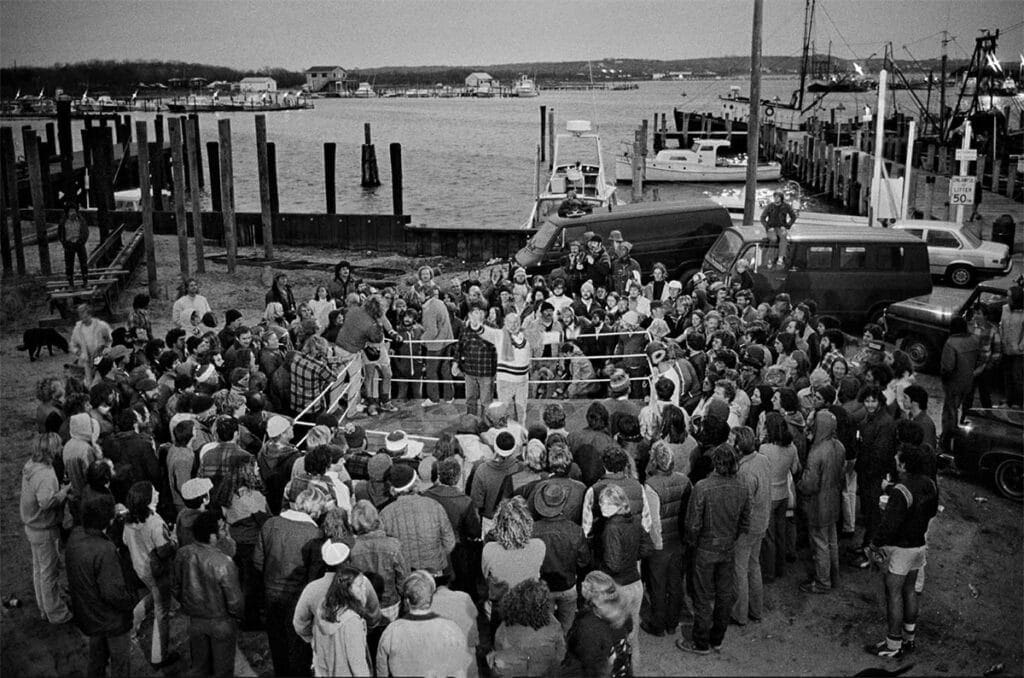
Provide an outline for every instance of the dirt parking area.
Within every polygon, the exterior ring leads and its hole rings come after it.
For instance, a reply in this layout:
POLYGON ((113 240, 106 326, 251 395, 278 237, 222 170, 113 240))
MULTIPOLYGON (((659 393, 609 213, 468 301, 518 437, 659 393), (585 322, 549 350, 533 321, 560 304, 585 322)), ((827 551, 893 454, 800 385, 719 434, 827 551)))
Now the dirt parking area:
MULTIPOLYGON (((981 675, 996 664, 1004 675, 1022 675, 1024 560, 1022 556, 1022 506, 996 496, 987 480, 943 475, 940 479, 942 511, 931 526, 926 589, 921 600, 917 651, 901 662, 914 665, 907 675, 981 675)), ((730 628, 722 652, 701 658, 676 651, 672 638, 654 638, 641 633, 641 675, 852 675, 868 667, 897 667, 863 653, 862 644, 882 639, 884 632, 884 600, 880 573, 856 570, 844 563, 840 591, 812 597, 798 592, 806 564, 793 565, 787 577, 766 587, 767 611, 762 623, 730 628)), ((0 669, 5 676, 78 676, 86 672, 86 639, 70 625, 54 627, 40 620, 33 600, 30 551, 18 517, 21 469, 29 455, 36 382, 44 376, 62 374, 65 355, 44 355, 34 364, 17 349, 23 330, 50 316, 37 282, 23 280, 4 283, 0 360, 0 514, 0 599, 20 598, 21 607, 2 607, 0 669)), ((241 266, 230 276, 222 263, 208 262, 201 289, 220 316, 229 307, 241 309, 247 322, 257 321, 270 272, 259 266, 241 266)), ((307 260, 309 266, 287 270, 298 300, 308 298, 314 286, 330 278, 329 264, 344 256, 355 265, 380 269, 380 276, 410 277, 418 261, 392 257, 369 257, 364 253, 280 249, 280 258, 307 260)), ((271 675, 264 634, 242 634, 240 673, 271 675)), ((179 279, 176 240, 158 237, 159 278, 162 289, 172 293, 179 279)), ((164 296, 150 305, 158 335, 168 328, 172 301, 164 296)), ((117 316, 123 318, 135 293, 145 291, 144 266, 123 298, 117 316)), ((154 674, 136 648, 131 666, 137 675, 154 674)), ((449 260, 426 260, 451 272, 462 269, 462 263, 449 260)), ((936 401, 941 393, 934 378, 920 377, 936 401)), ((177 617, 172 635, 184 640, 184 622, 177 617)), ((70 324, 60 330, 69 337, 70 324)))

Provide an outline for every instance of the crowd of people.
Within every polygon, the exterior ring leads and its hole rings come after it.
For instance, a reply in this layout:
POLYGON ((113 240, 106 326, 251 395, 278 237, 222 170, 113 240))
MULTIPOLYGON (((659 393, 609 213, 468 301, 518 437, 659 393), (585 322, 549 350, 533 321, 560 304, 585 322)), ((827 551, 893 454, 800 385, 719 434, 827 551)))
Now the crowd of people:
POLYGON ((344 260, 308 301, 298 302, 284 273, 276 276, 259 319, 212 308, 195 279, 186 281, 164 338, 157 338, 145 295, 137 296, 125 326, 113 329, 83 306, 70 343, 78 361, 38 384, 37 437, 22 477, 21 515, 32 551, 35 596, 41 617, 56 625, 73 621, 89 639, 89 675, 129 675, 129 648, 135 642, 155 668, 177 664, 185 647, 196 674, 232 675, 239 630, 265 630, 275 675, 633 675, 646 636, 678 635, 679 649, 702 655, 721 649, 729 627, 763 620, 765 585, 777 585, 803 555, 809 574, 800 591, 826 595, 841 585, 840 536, 850 545, 847 563, 860 570, 881 563, 887 592, 887 630, 869 652, 895 658, 913 650, 926 561, 928 524, 938 507, 937 458, 962 403, 985 374, 983 398, 991 398, 1000 360, 1020 366, 1024 296, 1015 288, 997 326, 978 315, 956 327, 942 357, 946 401, 940 437, 908 355, 886 349, 879 326, 868 324, 856 352, 835 319, 818 314, 813 301, 756 300, 743 272, 724 282, 668 280, 662 264, 645 286, 620 234, 607 251, 599 235, 573 245, 558 277, 529 279, 522 268, 444 285, 424 266, 412 284, 376 289, 356 278, 344 260), (395 429, 371 447, 366 428, 398 398, 429 407, 464 396, 467 409, 433 440, 395 429), (571 424, 562 398, 588 399, 585 423, 571 424), (173 614, 187 617, 187 638, 171 637, 173 614), (547 403, 530 417, 526 404, 543 396, 547 403))

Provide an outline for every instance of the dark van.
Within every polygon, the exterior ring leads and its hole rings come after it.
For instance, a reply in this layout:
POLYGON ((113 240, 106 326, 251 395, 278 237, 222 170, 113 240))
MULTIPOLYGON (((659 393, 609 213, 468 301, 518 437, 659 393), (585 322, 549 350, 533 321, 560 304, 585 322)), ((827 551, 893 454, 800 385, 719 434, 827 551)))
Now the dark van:
POLYGON ((788 292, 794 304, 808 298, 816 301, 819 314, 832 315, 847 324, 859 324, 880 319, 886 306, 892 303, 931 292, 932 288, 927 247, 923 241, 899 230, 838 223, 798 223, 789 232, 788 261, 783 268, 770 268, 764 265, 775 257, 775 250, 769 257, 766 233, 761 226, 738 226, 727 229, 707 253, 704 269, 709 278, 721 279, 734 273, 739 259, 747 260, 754 280, 754 291, 757 301, 770 301, 777 293, 788 292))
POLYGON ((671 277, 683 279, 699 271, 706 252, 732 222, 726 209, 712 203, 655 202, 616 206, 610 211, 602 211, 575 217, 552 217, 543 223, 526 245, 516 254, 516 262, 530 273, 546 273, 556 268, 561 258, 569 253, 569 243, 576 239, 582 242, 584 232, 591 231, 607 241, 610 232, 620 230, 624 240, 632 244, 631 256, 639 263, 645 279, 651 272, 654 262, 665 263, 671 277))

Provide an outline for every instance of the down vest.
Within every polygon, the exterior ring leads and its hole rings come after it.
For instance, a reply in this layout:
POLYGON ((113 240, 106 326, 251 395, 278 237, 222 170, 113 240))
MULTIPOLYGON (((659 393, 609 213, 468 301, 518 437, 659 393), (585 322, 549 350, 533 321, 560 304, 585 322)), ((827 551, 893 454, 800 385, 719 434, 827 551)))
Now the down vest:
POLYGON ((692 488, 690 481, 685 475, 675 473, 664 475, 660 474, 647 477, 647 485, 657 493, 660 504, 660 520, 663 549, 678 548, 682 547, 682 534, 685 524, 686 509, 692 488))

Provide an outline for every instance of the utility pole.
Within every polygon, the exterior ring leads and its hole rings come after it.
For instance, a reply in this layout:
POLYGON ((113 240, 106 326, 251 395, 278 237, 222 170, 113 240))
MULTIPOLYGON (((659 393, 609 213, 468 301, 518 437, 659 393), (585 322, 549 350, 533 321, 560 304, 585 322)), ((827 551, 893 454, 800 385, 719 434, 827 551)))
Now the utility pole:
POLYGON ((759 157, 761 73, 761 64, 763 0, 754 0, 754 8, 752 30, 750 104, 750 112, 748 120, 747 145, 747 166, 743 221, 743 225, 753 225, 755 217, 758 161, 759 157))
POLYGON ((948 38, 948 31, 942 30, 942 37, 941 77, 940 84, 940 105, 939 118, 940 124, 939 137, 941 141, 945 141, 947 129, 946 104, 946 85, 948 56, 947 52, 948 38))

